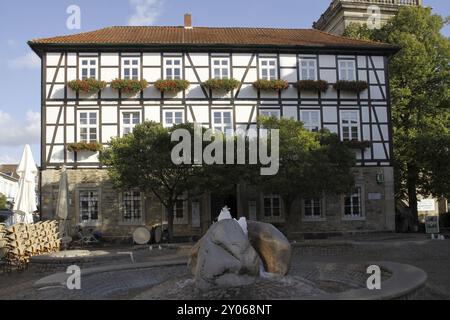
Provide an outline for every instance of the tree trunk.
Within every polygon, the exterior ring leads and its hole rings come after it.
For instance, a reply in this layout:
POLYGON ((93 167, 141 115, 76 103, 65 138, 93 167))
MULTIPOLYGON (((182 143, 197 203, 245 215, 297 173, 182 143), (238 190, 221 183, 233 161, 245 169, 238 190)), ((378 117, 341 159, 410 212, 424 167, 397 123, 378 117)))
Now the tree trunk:
POLYGON ((166 207, 168 223, 168 235, 169 239, 168 239, 170 243, 173 241, 173 226, 174 216, 173 212, 174 207, 173 204, 169 204, 169 205, 170 206, 166 207))
POLYGON ((410 231, 417 232, 419 224, 418 214, 417 199, 417 184, 418 176, 417 169, 415 165, 410 162, 407 166, 407 181, 408 197, 408 201, 410 210, 412 217, 412 231, 410 227, 410 231))

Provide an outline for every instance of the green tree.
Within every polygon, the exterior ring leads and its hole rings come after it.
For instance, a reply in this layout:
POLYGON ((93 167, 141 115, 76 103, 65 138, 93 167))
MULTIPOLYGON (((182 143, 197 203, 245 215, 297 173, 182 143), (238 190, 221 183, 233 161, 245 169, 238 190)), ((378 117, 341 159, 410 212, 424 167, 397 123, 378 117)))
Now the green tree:
POLYGON ((260 125, 267 129, 279 129, 279 153, 280 165, 278 173, 272 176, 256 176, 258 186, 264 191, 279 194, 284 204, 288 233, 293 217, 293 202, 300 197, 307 198, 320 197, 323 193, 332 194, 340 194, 349 192, 354 185, 354 177, 350 169, 355 165, 355 153, 339 140, 338 136, 325 130, 320 132, 311 132, 303 127, 303 123, 292 119, 281 119, 262 117, 259 120, 260 125))
MULTIPOLYGON (((214 166, 205 165, 201 166, 190 164, 193 160, 194 144, 196 137, 202 141, 202 151, 206 145, 195 131, 193 124, 183 124, 174 126, 170 128, 164 128, 161 124, 153 122, 145 122, 134 128, 133 132, 122 137, 118 137, 111 140, 109 148, 103 151, 100 159, 101 163, 107 167, 109 177, 116 188, 123 190, 139 189, 143 192, 154 194, 166 208, 169 234, 169 241, 173 240, 174 207, 177 200, 186 200, 200 195, 209 190, 228 190, 239 178, 235 166, 220 165, 214 166), (172 151, 179 141, 171 141, 171 134, 178 129, 189 131, 191 148, 180 153, 181 158, 189 153, 192 159, 185 164, 175 164, 172 159, 172 151)), ((205 129, 201 133, 202 137, 205 129)))
MULTIPOLYGON (((441 154, 448 155, 449 141, 448 137, 450 122, 449 109, 450 51, 450 40, 439 32, 448 21, 437 15, 432 14, 431 8, 405 6, 400 9, 397 15, 379 30, 373 30, 370 34, 370 40, 385 42, 396 45, 401 49, 396 55, 392 57, 389 64, 394 134, 394 157, 396 180, 396 195, 398 199, 407 200, 413 219, 413 225, 408 229, 416 231, 418 223, 418 215, 417 204, 418 193, 440 197, 448 194, 448 182, 450 178, 449 161, 442 158, 441 154)), ((359 27, 352 26, 345 35, 368 39, 368 27, 359 27)))
POLYGON ((377 32, 373 29, 369 29, 369 28, 366 24, 350 23, 346 28, 344 32, 343 36, 362 40, 374 40, 374 32, 377 32))
POLYGON ((0 210, 3 209, 5 209, 7 204, 7 200, 6 196, 1 193, 0 194, 0 210))
POLYGON ((184 192, 192 187, 192 181, 196 174, 196 169, 192 167, 182 166, 175 165, 171 160, 171 151, 174 145, 171 141, 169 130, 154 122, 146 122, 135 127, 133 132, 122 137, 115 138, 111 140, 110 148, 106 149, 101 155, 100 160, 107 168, 109 176, 116 188, 123 190, 130 190, 138 188, 141 191, 154 194, 161 202, 167 210, 168 228, 170 242, 173 238, 173 211, 176 200, 183 196, 184 192))

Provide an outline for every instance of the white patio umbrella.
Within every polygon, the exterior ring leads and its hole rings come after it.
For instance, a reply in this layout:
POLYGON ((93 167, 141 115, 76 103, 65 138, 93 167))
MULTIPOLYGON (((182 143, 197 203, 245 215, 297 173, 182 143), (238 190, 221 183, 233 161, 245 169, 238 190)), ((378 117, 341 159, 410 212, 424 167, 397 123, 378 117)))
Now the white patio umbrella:
POLYGON ((59 185, 58 200, 57 198, 56 216, 59 221, 60 219, 60 227, 61 237, 68 236, 68 227, 67 223, 68 213, 69 208, 68 207, 69 203, 68 194, 68 180, 66 168, 64 165, 61 170, 61 173, 59 185))
POLYGON ((36 203, 36 183, 35 181, 38 171, 32 155, 30 145, 25 145, 24 151, 18 167, 16 171, 20 178, 19 181, 19 189, 14 204, 13 210, 22 212, 20 214, 16 212, 12 218, 12 224, 19 223, 26 223, 28 224, 33 223, 33 212, 37 210, 36 203))

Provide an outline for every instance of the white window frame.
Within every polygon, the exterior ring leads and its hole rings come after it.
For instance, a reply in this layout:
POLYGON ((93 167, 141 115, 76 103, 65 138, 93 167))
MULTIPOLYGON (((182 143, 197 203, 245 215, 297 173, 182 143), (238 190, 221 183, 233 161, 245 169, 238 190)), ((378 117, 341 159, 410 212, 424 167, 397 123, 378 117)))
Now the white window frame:
POLYGON ((184 123, 185 121, 185 117, 184 110, 178 109, 173 109, 169 110, 165 109, 167 110, 163 110, 163 127, 168 128, 169 128, 177 124, 174 120, 176 119, 175 114, 176 113, 181 113, 181 119, 182 119, 181 123, 184 123), (173 121, 170 123, 166 123, 167 115, 167 113, 171 113, 172 115, 171 117, 173 121))
POLYGON ((230 58, 228 57, 213 57, 212 59, 211 57, 212 78, 217 79, 227 79, 231 78, 230 71, 230 58), (224 66, 223 62, 225 62, 226 60, 226 64, 224 66), (218 71, 218 75, 216 75, 216 70, 218 71))
MULTIPOLYGON (((138 190, 129 190, 131 191, 121 192, 119 196, 120 206, 120 216, 121 218, 119 224, 122 225, 143 225, 145 220, 145 216, 144 218, 145 212, 144 207, 145 197, 144 193, 138 190), (129 193, 130 192, 139 192, 140 194, 139 204, 140 208, 140 215, 139 219, 135 219, 125 220, 124 213, 125 215, 125 207, 124 203, 125 199, 125 193, 129 193)), ((132 203, 133 208, 134 207, 134 203, 132 203)))
POLYGON ((350 194, 343 195, 342 198, 342 220, 365 220, 364 192, 364 188, 360 185, 356 185, 350 194), (357 194, 358 198, 359 204, 358 203, 360 213, 357 215, 353 214, 353 205, 354 195, 357 194), (351 214, 346 214, 346 211, 345 198, 349 196, 351 196, 351 214), (356 190, 358 192, 356 193, 355 192, 356 190))
POLYGON ((274 194, 263 194, 261 198, 261 202, 262 214, 261 216, 264 221, 268 221, 281 222, 284 220, 283 207, 283 202, 280 195, 274 194), (271 199, 271 214, 270 216, 266 216, 265 211, 265 199, 268 199, 267 198, 271 199), (277 216, 273 214, 274 207, 273 204, 273 199, 276 199, 275 198, 279 200, 279 215, 277 216))
POLYGON ((321 117, 320 110, 300 110, 300 121, 302 121, 304 125, 304 128, 310 131, 315 132, 317 132, 312 129, 316 127, 317 127, 317 131, 320 131, 322 127, 321 121, 321 117), (312 113, 316 113, 317 115, 317 121, 316 125, 311 121, 312 117, 311 116, 312 113), (304 119, 307 117, 303 114, 309 114, 309 119, 304 119))
POLYGON ((233 111, 231 110, 211 110, 211 117, 212 127, 213 131, 219 131, 223 133, 224 135, 228 136, 233 134, 234 125, 233 122, 233 111), (225 113, 229 113, 230 115, 230 123, 228 124, 224 122, 225 118, 225 113), (217 118, 215 113, 220 113, 220 122, 216 122, 217 118))
POLYGON ((89 143, 92 142, 96 142, 100 143, 99 138, 99 124, 98 111, 94 110, 78 110, 77 128, 77 141, 80 142, 85 142, 89 143), (81 129, 83 129, 84 128, 88 129, 87 130, 87 139, 82 141, 81 136, 81 129), (85 124, 81 124, 81 114, 83 114, 84 113, 88 114, 87 115, 87 123, 85 124), (91 139, 90 135, 91 135, 90 129, 92 129, 93 128, 97 129, 96 130, 96 138, 95 140, 91 139), (90 124, 91 114, 95 114, 96 122, 95 124, 90 124))
POLYGON ((141 64, 140 57, 132 56, 125 56, 127 57, 122 57, 121 62, 121 75, 122 79, 129 80, 139 80, 141 79, 140 64, 141 64), (137 75, 133 75, 133 70, 136 70, 137 75), (128 75, 126 75, 126 70, 128 70, 128 75))
POLYGON ((280 110, 278 110, 272 109, 274 110, 262 109, 264 110, 260 110, 259 113, 262 116, 271 117, 273 116, 279 119, 281 118, 281 114, 280 110))
POLYGON ((165 57, 163 60, 164 67, 163 69, 164 75, 164 79, 169 80, 179 80, 183 79, 183 59, 180 57, 165 57), (175 78, 175 70, 179 68, 179 76, 175 78), (168 70, 171 70, 171 75, 168 75, 168 70), (174 64, 176 60, 180 64, 174 64))
POLYGON ((99 60, 98 57, 79 57, 79 79, 83 80, 92 78, 93 79, 98 79, 99 72, 98 63, 99 60), (87 76, 83 76, 83 71, 87 69, 87 76), (84 62, 87 62, 87 65, 83 65, 84 62), (92 76, 92 71, 94 72, 94 76, 92 76))
POLYGON ((338 59, 338 66, 339 80, 355 81, 356 79, 356 60, 354 59, 338 59), (343 63, 346 65, 341 65, 341 63, 343 63), (351 63, 352 67, 349 67, 351 63))
POLYGON ((299 60, 299 79, 302 80, 317 80, 318 76, 317 63, 317 59, 315 58, 300 57, 299 60), (315 65, 311 66, 311 62, 315 63, 313 64, 315 65), (303 65, 304 63, 308 64, 304 67, 303 65), (306 74, 304 77, 304 70, 306 74))
POLYGON ((360 141, 361 137, 360 127, 359 110, 341 110, 340 113, 340 125, 341 137, 341 141, 352 141, 356 139, 352 139, 352 128, 356 128, 357 130, 357 140, 355 141, 360 141), (353 121, 351 117, 347 120, 345 116, 343 116, 347 114, 356 114, 356 123, 352 123, 351 121, 353 121), (348 127, 349 129, 349 139, 345 139, 344 134, 344 127, 348 127), (350 122, 348 123, 344 123, 344 121, 348 121, 350 122))
POLYGON ((322 195, 322 197, 318 197, 307 199, 302 199, 301 202, 301 206, 303 221, 325 221, 325 199, 322 195), (306 202, 312 200, 317 200, 319 201, 320 209, 320 215, 314 215, 314 213, 310 216, 306 214, 306 202))
POLYGON ((278 74, 278 63, 277 58, 260 58, 259 61, 259 75, 260 79, 265 80, 278 80, 279 75, 278 74), (272 76, 271 74, 271 70, 274 70, 274 74, 272 76), (266 70, 267 74, 263 75, 264 74, 264 70, 266 70))
POLYGON ((142 122, 141 111, 135 110, 122 110, 120 115, 121 135, 122 137, 126 134, 133 132, 134 127, 142 122), (138 123, 133 123, 133 118, 131 118, 131 122, 129 124, 125 124, 124 122, 125 116, 123 115, 128 114, 134 115, 137 114, 139 115, 139 119, 138 123), (126 133, 125 134, 125 129, 130 129, 130 131, 126 133))
POLYGON ((101 193, 99 189, 86 187, 87 188, 80 187, 77 191, 77 209, 78 217, 80 225, 85 226, 99 226, 101 223, 101 193), (81 219, 83 218, 81 207, 81 195, 83 192, 87 192, 91 193, 95 192, 97 195, 97 219, 91 219, 91 213, 89 213, 89 218, 86 220, 81 219))

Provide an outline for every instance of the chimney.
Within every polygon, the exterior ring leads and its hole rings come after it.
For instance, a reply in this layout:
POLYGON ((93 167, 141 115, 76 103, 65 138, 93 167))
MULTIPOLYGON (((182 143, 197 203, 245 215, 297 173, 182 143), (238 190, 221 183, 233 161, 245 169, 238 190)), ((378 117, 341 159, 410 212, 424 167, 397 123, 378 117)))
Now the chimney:
POLYGON ((184 28, 186 29, 190 29, 194 28, 192 26, 192 17, 190 13, 186 13, 184 16, 184 28))

